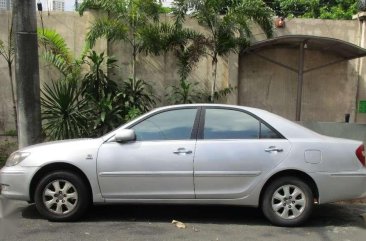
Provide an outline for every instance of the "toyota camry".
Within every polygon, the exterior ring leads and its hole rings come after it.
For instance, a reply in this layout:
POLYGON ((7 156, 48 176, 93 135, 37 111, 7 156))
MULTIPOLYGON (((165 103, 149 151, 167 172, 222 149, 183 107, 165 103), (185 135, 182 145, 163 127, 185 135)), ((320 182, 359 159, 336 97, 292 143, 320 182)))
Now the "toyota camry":
POLYGON ((273 224, 281 226, 297 226, 305 222, 311 214, 314 205, 362 197, 366 197, 366 175, 364 145, 359 141, 334 138, 321 135, 279 116, 260 109, 238 106, 207 104, 169 106, 156 109, 130 122, 99 138, 70 140, 44 143, 23 148, 11 154, 4 167, 0 170, 1 194, 7 198, 35 203, 37 210, 46 218, 53 221, 66 221, 79 219, 87 210, 90 204, 125 203, 194 204, 239 205, 260 207, 264 214, 273 224))

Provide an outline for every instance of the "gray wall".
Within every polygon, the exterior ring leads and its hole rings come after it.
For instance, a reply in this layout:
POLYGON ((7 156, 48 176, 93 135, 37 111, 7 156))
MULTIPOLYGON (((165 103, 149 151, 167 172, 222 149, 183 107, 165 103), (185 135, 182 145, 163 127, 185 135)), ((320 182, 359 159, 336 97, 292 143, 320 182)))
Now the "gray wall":
POLYGON ((364 141, 362 142, 366 143, 366 125, 364 124, 350 123, 338 123, 332 122, 334 123, 324 122, 302 122, 298 124, 300 124, 312 130, 321 134, 334 137, 350 139, 364 141))
MULTIPOLYGON (((15 130, 14 121, 11 97, 11 90, 10 81, 8 77, 8 69, 7 64, 4 60, 2 56, 0 56, 0 134, 7 130, 15 130)), ((4 41, 8 39, 8 29, 10 21, 8 15, 6 11, 0 11, 0 39, 4 41)))

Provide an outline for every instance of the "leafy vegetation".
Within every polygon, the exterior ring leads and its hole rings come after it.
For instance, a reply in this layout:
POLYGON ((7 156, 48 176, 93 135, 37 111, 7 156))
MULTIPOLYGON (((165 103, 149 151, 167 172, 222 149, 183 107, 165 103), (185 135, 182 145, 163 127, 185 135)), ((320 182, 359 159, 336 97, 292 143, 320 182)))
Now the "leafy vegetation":
POLYGON ((128 109, 132 109, 135 111, 139 111, 140 113, 144 113, 148 111, 155 106, 156 102, 156 97, 154 96, 152 86, 150 85, 146 82, 142 80, 138 80, 134 81, 131 78, 123 82, 122 87, 123 99, 128 109))
POLYGON ((112 81, 108 76, 104 69, 107 71, 114 68, 116 60, 114 58, 106 57, 103 53, 99 54, 92 50, 91 50, 85 58, 84 63, 89 67, 89 71, 83 76, 82 83, 83 95, 90 99, 93 99, 93 101, 99 102, 102 98, 109 94, 115 95, 117 91, 118 93, 118 88, 116 82, 112 81))
POLYGON ((17 130, 12 130, 14 129, 5 131, 5 134, 4 132, 5 136, 17 136, 17 130))
POLYGON ((249 47, 249 41, 251 34, 250 24, 254 22, 260 26, 268 37, 272 37, 272 10, 261 0, 234 1, 218 0, 174 0, 174 13, 176 17, 176 24, 180 25, 184 22, 186 14, 189 10, 191 16, 196 19, 203 26, 208 29, 208 34, 204 35, 203 45, 206 49, 206 53, 211 59, 212 66, 211 89, 210 101, 213 102, 215 99, 215 93, 217 90, 217 70, 218 58, 225 56, 232 52, 236 52, 243 48, 249 47))
POLYGON ((53 82, 52 85, 44 84, 41 98, 42 112, 43 128, 46 134, 49 138, 58 140, 61 139, 70 139, 88 135, 87 120, 88 122, 87 114, 88 112, 86 99, 80 98, 81 94, 81 90, 75 82, 67 81, 62 81, 53 82))
POLYGON ((119 102, 119 98, 122 93, 120 93, 115 96, 109 93, 105 96, 104 92, 99 101, 92 100, 92 102, 89 102, 90 106, 94 107, 91 112, 91 115, 89 115, 94 122, 92 128, 92 136, 100 136, 110 131, 123 123, 124 123, 124 117, 126 110, 123 105, 119 102))
POLYGON ((176 104, 188 104, 192 103, 203 102, 202 99, 201 91, 197 90, 199 83, 197 82, 191 83, 186 80, 181 80, 179 85, 177 86, 172 86, 171 89, 172 89, 170 94, 168 94, 168 99, 171 103, 176 104))
POLYGON ((143 41, 139 33, 149 26, 149 23, 156 22, 159 20, 159 15, 162 11, 161 5, 154 0, 84 0, 78 9, 81 16, 86 9, 97 9, 105 11, 109 16, 97 19, 92 25, 87 35, 87 39, 91 46, 93 46, 98 38, 104 37, 110 41, 123 41, 131 47, 132 51, 131 61, 132 65, 132 70, 131 77, 135 82, 136 78, 136 62, 138 53, 142 51, 143 41))
POLYGON ((117 67, 115 63, 115 59, 107 56, 103 53, 98 53, 93 50, 84 51, 80 58, 76 58, 72 55, 63 38, 55 30, 45 30, 40 33, 40 41, 44 50, 42 56, 55 67, 59 71, 61 75, 60 79, 49 84, 44 84, 41 97, 43 128, 48 139, 65 139, 81 137, 98 136, 105 134, 130 119, 149 110, 155 105, 155 98, 152 92, 152 88, 145 82, 141 80, 133 81, 130 79, 122 82, 121 87, 118 86, 116 82, 108 77, 107 71, 117 67), (86 73, 82 73, 81 69, 88 69, 86 73))
POLYGON ((332 19, 352 19, 352 16, 357 13, 358 5, 358 0, 264 0, 276 13, 276 15, 286 17, 298 17, 309 18, 332 19))
POLYGON ((40 47, 42 47, 43 50, 41 54, 44 60, 51 64, 57 69, 62 76, 62 79, 76 80, 81 78, 81 68, 85 57, 90 48, 88 44, 85 45, 83 51, 79 57, 75 57, 67 45, 65 39, 56 31, 52 29, 42 29, 38 31, 38 39, 40 47))
POLYGON ((163 23, 151 25, 140 33, 143 37, 143 48, 147 54, 153 54, 158 55, 170 51, 174 53, 177 60, 178 73, 180 77, 179 85, 170 87, 171 93, 167 94, 168 99, 171 103, 178 104, 200 102, 201 97, 198 89, 199 83, 190 81, 187 80, 191 72, 196 66, 201 57, 206 54, 206 48, 204 43, 205 39, 204 35, 188 28, 183 28, 182 24, 176 22, 175 24, 167 23, 163 23))

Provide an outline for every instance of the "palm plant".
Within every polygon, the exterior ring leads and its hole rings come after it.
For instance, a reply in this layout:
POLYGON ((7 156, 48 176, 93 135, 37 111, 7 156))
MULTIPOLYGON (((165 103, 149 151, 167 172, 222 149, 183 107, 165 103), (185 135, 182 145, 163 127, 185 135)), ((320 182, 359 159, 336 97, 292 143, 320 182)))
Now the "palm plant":
POLYGON ((86 57, 84 61, 89 67, 90 71, 84 75, 82 82, 83 95, 87 95, 89 98, 93 98, 97 103, 101 100, 103 96, 110 94, 116 94, 118 90, 117 84, 108 77, 103 68, 107 69, 111 69, 115 67, 115 59, 104 56, 104 52, 100 54, 96 53, 95 51, 91 50, 86 57))
POLYGON ((87 49, 89 49, 87 45, 79 58, 76 58, 67 45, 65 39, 58 33, 55 30, 49 29, 38 30, 38 36, 39 44, 43 49, 42 56, 44 60, 51 64, 58 70, 61 75, 60 80, 51 83, 43 85, 41 100, 43 129, 49 139, 67 139, 89 135, 87 113, 87 101, 82 95, 82 89, 80 88, 81 70, 83 62, 87 49))
POLYGON ((82 64, 85 57, 90 48, 89 44, 86 43, 82 52, 79 57, 75 57, 73 53, 70 50, 64 38, 58 33, 52 29, 38 29, 38 38, 40 46, 43 46, 43 50, 42 55, 43 59, 54 66, 61 74, 63 78, 70 79, 76 79, 80 78, 82 64))
POLYGON ((150 53, 158 55, 164 52, 172 51, 175 55, 178 61, 177 65, 180 78, 177 86, 172 86, 172 93, 168 97, 169 100, 176 104, 181 103, 191 103, 199 101, 199 91, 197 90, 198 82, 191 82, 187 80, 191 72, 196 66, 201 57, 206 53, 205 36, 191 29, 185 28, 180 24, 161 23, 152 25, 140 32, 143 40, 143 48, 146 53, 150 53))
POLYGON ((212 61, 212 74, 211 101, 214 101, 214 97, 216 90, 218 57, 225 56, 232 52, 238 51, 249 46, 251 34, 250 23, 257 23, 268 37, 272 37, 272 10, 261 0, 235 0, 231 1, 223 0, 174 0, 174 13, 176 17, 176 24, 182 24, 188 11, 191 11, 191 16, 197 19, 200 24, 209 30, 207 35, 205 35, 206 41, 206 46, 208 50, 206 54, 210 56, 212 61))
POLYGON ((128 110, 126 114, 128 115, 129 110, 137 110, 141 113, 144 113, 150 110, 156 104, 155 97, 152 90, 152 86, 142 80, 137 80, 135 81, 131 78, 123 82, 122 87, 122 91, 123 95, 121 97, 127 110, 128 110))
POLYGON ((187 104, 200 102, 202 101, 202 97, 201 92, 197 90, 198 82, 191 83, 186 80, 180 80, 180 82, 178 86, 172 86, 172 92, 168 97, 169 100, 174 104, 187 104))
POLYGON ((94 120, 93 128, 92 133, 93 136, 99 136, 105 134, 123 123, 125 119, 126 111, 123 105, 120 101, 120 96, 123 93, 119 93, 115 95, 109 94, 105 95, 103 91, 99 101, 93 101, 93 109, 90 113, 93 115, 90 119, 94 120))
POLYGON ((87 38, 91 46, 93 46, 98 38, 104 37, 111 41, 123 41, 130 45, 132 52, 131 60, 132 64, 132 71, 131 76, 134 82, 136 79, 136 62, 138 53, 141 51, 142 45, 142 41, 139 34, 140 30, 147 27, 148 23, 157 22, 159 18, 159 14, 161 10, 161 5, 154 0, 84 0, 82 4, 79 7, 79 13, 82 14, 87 9, 99 9, 107 12, 108 16, 98 19, 93 23, 87 36, 87 38))
POLYGON ((99 136, 104 134, 124 122, 124 116, 127 112, 121 100, 121 93, 116 83, 107 76, 105 70, 112 69, 117 66, 115 65, 116 59, 105 56, 104 53, 99 54, 92 50, 90 50, 85 58, 84 62, 88 67, 89 71, 84 76, 81 82, 82 95, 87 99, 90 111, 88 115, 91 122, 89 126, 91 136, 99 136))
POLYGON ((43 126, 47 136, 53 139, 59 140, 62 139, 68 139, 85 136, 88 132, 87 123, 87 114, 88 112, 86 99, 81 98, 81 90, 75 82, 67 81, 52 82, 51 85, 45 83, 43 87, 41 99, 43 126))
POLYGON ((116 67, 114 58, 108 57, 103 53, 99 54, 92 50, 88 50, 88 43, 79 58, 75 58, 69 49, 64 39, 56 31, 45 29, 39 32, 39 43, 44 47, 44 51, 42 55, 46 60, 58 69, 61 74, 61 79, 51 85, 44 84, 43 96, 41 101, 44 127, 47 136, 52 139, 64 139, 83 136, 98 136, 102 135, 116 127, 135 115, 135 113, 143 113, 150 109, 155 103, 154 97, 150 92, 150 86, 141 80, 136 81, 128 80, 122 84, 122 90, 119 89, 116 83, 108 77, 106 71, 116 67), (85 65, 88 70, 83 76, 81 70, 85 65))

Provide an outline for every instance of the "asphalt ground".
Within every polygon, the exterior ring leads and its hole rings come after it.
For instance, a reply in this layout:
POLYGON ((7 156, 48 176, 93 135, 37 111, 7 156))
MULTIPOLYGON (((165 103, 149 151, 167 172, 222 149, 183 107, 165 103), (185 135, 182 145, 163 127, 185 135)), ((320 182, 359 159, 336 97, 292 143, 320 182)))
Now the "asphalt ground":
POLYGON ((316 206, 311 218, 303 227, 289 228, 275 227, 268 222, 259 209, 255 208, 232 206, 215 206, 149 205, 118 205, 96 206, 91 207, 86 216, 78 222, 66 223, 49 222, 41 217, 34 206, 23 202, 3 200, 0 196, 0 241, 23 240, 41 241, 46 240, 94 240, 98 241, 109 240, 123 241, 148 240, 154 241, 175 240, 210 240, 214 241, 225 240, 247 240, 254 241, 258 240, 307 241, 319 240, 332 241, 366 241, 366 224, 362 217, 366 213, 366 204, 331 204, 316 206), (172 219, 185 223, 186 229, 179 229, 172 223, 172 219))

